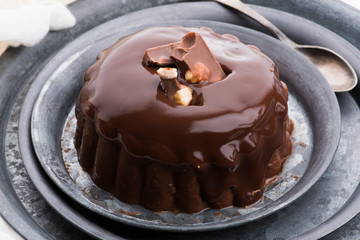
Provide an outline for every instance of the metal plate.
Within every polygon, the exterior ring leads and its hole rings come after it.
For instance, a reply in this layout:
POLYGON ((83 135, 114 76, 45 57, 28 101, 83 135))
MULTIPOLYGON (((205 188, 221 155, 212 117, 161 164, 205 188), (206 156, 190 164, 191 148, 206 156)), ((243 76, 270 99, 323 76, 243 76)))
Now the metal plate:
MULTIPOLYGON (((360 111, 358 105, 360 93, 358 88, 350 93, 338 94, 342 113, 342 137, 334 160, 325 174, 308 193, 285 209, 262 220, 236 228, 213 232, 209 234, 175 235, 153 232, 145 232, 138 229, 131 229, 120 226, 115 227, 100 216, 93 216, 79 206, 73 204, 50 183, 48 178, 40 168, 30 145, 29 126, 30 116, 24 113, 19 126, 20 130, 19 139, 22 157, 13 150, 18 146, 17 139, 8 137, 6 131, 7 126, 17 133, 18 120, 10 118, 10 111, 18 112, 18 108, 22 106, 24 100, 14 103, 25 83, 30 83, 51 55, 82 32, 116 16, 156 4, 172 2, 167 0, 136 2, 120 2, 116 0, 105 0, 98 3, 93 1, 81 0, 72 5, 71 10, 77 17, 78 23, 74 28, 67 31, 52 32, 37 46, 30 48, 9 49, 0 59, 1 79, 0 97, 1 127, 1 139, 8 138, 7 143, 1 147, 1 153, 6 160, 1 162, 0 175, 3 183, 1 187, 1 215, 18 231, 26 238, 44 239, 62 233, 63 239, 75 239, 75 229, 60 227, 65 220, 75 224, 84 231, 100 238, 112 239, 108 231, 114 232, 119 236, 131 238, 141 238, 145 235, 154 238, 162 238, 233 239, 239 236, 249 239, 259 238, 266 239, 282 238, 287 239, 306 233, 307 239, 316 239, 333 231, 358 213, 360 194, 357 185, 359 178, 359 140, 358 136, 360 111), (62 206, 62 214, 65 219, 59 220, 55 213, 47 209, 50 215, 42 215, 40 203, 44 201, 38 195, 28 196, 28 190, 35 191, 34 186, 26 187, 19 182, 21 178, 30 177, 51 206, 62 206), (28 175, 23 171, 22 158, 26 158, 28 175), (47 226, 55 223, 56 228, 52 229, 47 226), (34 207, 29 209, 29 204, 34 207), (21 176, 17 174, 21 170, 21 176), (40 229, 45 229, 46 233, 40 229)), ((305 0, 300 2, 296 0, 283 1, 283 0, 266 1, 260 0, 250 2, 284 10, 305 17, 331 29, 354 44, 353 46, 346 42, 337 35, 302 18, 265 8, 256 7, 257 10, 268 18, 298 42, 318 43, 335 49, 352 62, 359 76, 360 71, 359 52, 355 46, 360 47, 358 40, 359 33, 358 24, 360 23, 359 12, 335 0, 319 1, 305 0)), ((195 14, 197 19, 209 19, 257 27, 243 17, 209 3, 205 4, 182 13, 185 18, 189 18, 189 13, 195 14)), ((329 239, 357 236, 358 216, 342 228, 329 235, 329 239)), ((32 107, 32 98, 27 98, 24 104, 24 109, 32 107)), ((170 18, 175 17, 173 13, 165 11, 161 14, 170 18)), ((34 88, 29 95, 38 95, 34 88)))
MULTIPOLYGON (((88 32, 59 52, 40 73, 34 84, 47 80, 34 107, 31 124, 31 129, 33 144, 41 165, 52 180, 71 198, 91 210, 116 221, 140 227, 162 230, 179 231, 201 231, 219 229, 238 225, 264 217, 286 206, 300 196, 318 180, 332 160, 340 135, 340 113, 335 95, 321 75, 301 54, 266 35, 234 25, 208 21, 175 21, 168 23, 156 23, 155 26, 164 25, 170 26, 179 25, 194 27, 209 27, 218 33, 233 33, 244 43, 256 45, 266 54, 272 58, 279 68, 282 80, 288 84, 290 95, 290 117, 295 121, 294 146, 294 153, 287 163, 281 180, 267 189, 262 202, 251 208, 246 209, 236 208, 229 208, 221 210, 208 210, 195 214, 187 214, 167 212, 155 213, 140 206, 122 203, 94 186, 89 187, 89 181, 86 177, 70 179, 67 170, 75 166, 76 161, 68 161, 65 168, 59 145, 62 137, 62 130, 70 109, 75 104, 82 82, 82 77, 87 67, 91 65, 96 56, 101 50, 109 47, 111 42, 115 42, 122 37, 148 27, 131 24, 120 30, 113 27, 123 20, 120 18, 105 24, 99 28, 88 32)), ((85 175, 83 171, 74 171, 72 176, 85 175)), ((71 142, 73 136, 65 138, 71 142)))

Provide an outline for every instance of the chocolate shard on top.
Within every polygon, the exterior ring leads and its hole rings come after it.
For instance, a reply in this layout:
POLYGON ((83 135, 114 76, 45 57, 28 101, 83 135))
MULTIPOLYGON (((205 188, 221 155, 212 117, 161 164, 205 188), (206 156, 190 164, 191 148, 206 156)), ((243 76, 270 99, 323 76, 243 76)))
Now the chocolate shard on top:
POLYGON ((169 67, 174 65, 173 61, 170 58, 173 46, 173 43, 169 44, 155 47, 154 48, 150 48, 146 50, 144 55, 143 56, 142 63, 146 66, 147 66, 169 67))
POLYGON ((203 81, 214 82, 224 79, 226 76, 222 68, 199 33, 191 32, 182 37, 182 41, 147 49, 143 56, 142 63, 146 66, 150 67, 154 66, 159 67, 170 67, 175 65, 188 82, 193 83, 199 83, 203 81))
POLYGON ((183 37, 181 42, 174 44, 172 52, 170 57, 178 68, 180 69, 180 72, 185 73, 185 79, 191 83, 198 83, 202 81, 215 82, 224 79, 226 76, 222 68, 212 53, 203 39, 200 34, 194 32, 190 32, 183 37))

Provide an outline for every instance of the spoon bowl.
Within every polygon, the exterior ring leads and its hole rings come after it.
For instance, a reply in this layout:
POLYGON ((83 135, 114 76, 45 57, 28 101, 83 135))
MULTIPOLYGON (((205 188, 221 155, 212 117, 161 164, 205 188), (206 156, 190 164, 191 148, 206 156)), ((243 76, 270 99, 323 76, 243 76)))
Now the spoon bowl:
POLYGON ((341 56, 335 52, 327 48, 317 46, 307 45, 299 45, 295 47, 299 52, 303 53, 319 70, 323 75, 330 85, 335 92, 341 92, 348 91, 352 89, 356 86, 357 82, 357 76, 354 70, 348 62, 341 56))
POLYGON ((285 35, 282 31, 261 15, 249 7, 239 0, 215 0, 215 1, 232 8, 242 13, 251 18, 263 26, 275 37, 284 43, 294 48, 306 56, 308 60, 312 62, 319 70, 328 82, 333 90, 336 92, 343 92, 351 90, 357 85, 358 79, 354 69, 344 58, 334 51, 325 47, 310 45, 301 45, 294 42, 285 35))

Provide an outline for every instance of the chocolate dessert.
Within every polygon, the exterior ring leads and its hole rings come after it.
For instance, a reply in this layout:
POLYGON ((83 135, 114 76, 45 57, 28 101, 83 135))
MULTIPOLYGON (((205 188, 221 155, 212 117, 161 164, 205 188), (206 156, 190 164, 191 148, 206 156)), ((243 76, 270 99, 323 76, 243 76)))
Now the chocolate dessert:
POLYGON ((235 36, 227 34, 220 35, 207 28, 153 27, 120 39, 116 44, 100 53, 95 64, 88 69, 84 78, 84 84, 76 105, 77 128, 75 142, 80 165, 91 177, 95 184, 127 203, 138 204, 155 211, 167 210, 194 213, 209 208, 222 208, 230 206, 247 207, 259 201, 266 186, 277 179, 292 148, 290 137, 292 126, 287 113, 288 89, 279 78, 279 71, 272 60, 255 47, 241 43, 235 36))

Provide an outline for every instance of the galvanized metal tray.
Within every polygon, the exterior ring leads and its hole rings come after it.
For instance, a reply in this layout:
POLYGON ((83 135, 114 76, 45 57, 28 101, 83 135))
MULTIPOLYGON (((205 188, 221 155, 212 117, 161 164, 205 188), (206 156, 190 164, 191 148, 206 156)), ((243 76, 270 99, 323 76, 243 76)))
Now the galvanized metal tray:
MULTIPOLYGON (((7 64, 0 62, 2 86, 0 93, 2 100, 0 107, 2 118, 0 125, 3 130, 1 137, 7 141, 1 148, 1 153, 6 161, 1 161, 0 175, 3 181, 0 197, 2 202, 1 213, 14 228, 27 238, 46 239, 50 237, 62 239, 84 238, 83 232, 101 238, 138 238, 146 234, 154 238, 166 238, 170 237, 183 238, 195 237, 205 239, 228 238, 240 234, 245 237, 252 238, 258 237, 271 239, 277 237, 289 238, 297 236, 307 236, 311 238, 317 238, 333 232, 330 237, 353 233, 350 227, 356 224, 357 218, 337 231, 333 231, 357 214, 359 206, 356 202, 359 198, 357 164, 357 159, 359 155, 357 134, 359 130, 357 123, 359 119, 358 88, 350 94, 346 93, 337 95, 340 105, 342 117, 342 137, 334 160, 324 175, 309 192, 288 207, 262 220, 224 231, 216 231, 208 235, 200 234, 179 234, 175 235, 130 228, 123 225, 115 227, 112 222, 88 211, 70 200, 53 185, 39 166, 33 151, 28 133, 23 129, 28 129, 30 118, 24 114, 19 126, 22 134, 18 134, 18 119, 20 106, 32 108, 33 103, 23 102, 23 98, 37 73, 47 62, 51 55, 72 39, 93 26, 133 10, 160 3, 156 1, 148 1, 143 4, 124 4, 108 0, 101 3, 90 4, 86 1, 80 1, 74 5, 72 9, 78 18, 80 25, 68 31, 50 34, 39 46, 31 49, 13 49, 7 52, 0 61, 13 61, 7 64), (65 218, 53 211, 41 198, 37 190, 31 183, 27 174, 24 170, 22 160, 25 157, 33 161, 27 168, 37 188, 41 188, 42 193, 50 203, 51 206, 62 205, 65 218), (68 222, 72 222, 83 227, 80 232, 68 222), (17 141, 20 137, 22 158, 17 141), (317 208, 311 208, 308 204, 314 204, 317 208), (296 212, 295 217, 291 212, 296 212), (251 230, 256 229, 256 233, 251 230)), ((252 1, 302 15, 338 32, 357 47, 356 37, 359 33, 356 27, 359 22, 358 12, 334 1, 324 1, 320 2, 306 1, 300 4, 296 1, 288 1, 282 5, 280 1, 252 1), (338 12, 347 13, 340 19, 336 18, 338 12), (344 22, 349 23, 345 29, 344 22)), ((266 7, 257 9, 299 42, 322 43, 344 54, 354 65, 359 66, 357 58, 358 50, 333 33, 318 31, 323 36, 308 34, 314 27, 311 22, 280 12, 274 12, 266 7), (289 28, 289 22, 297 26, 289 28)), ((185 18, 191 13, 201 20, 203 12, 214 10, 213 14, 205 19, 241 24, 256 28, 253 23, 224 8, 210 7, 209 2, 199 8, 195 8, 183 13, 185 18)))
MULTIPOLYGON (((67 46, 55 56, 39 74, 32 86, 39 85, 43 86, 32 112, 31 131, 33 145, 40 163, 51 179, 71 198, 91 210, 115 221, 149 229, 173 231, 201 231, 221 229, 246 223, 266 216, 288 205, 308 190, 322 175, 330 163, 337 147, 340 134, 340 112, 335 95, 324 78, 312 64, 304 57, 293 49, 285 46, 275 39, 261 33, 234 25, 210 21, 190 20, 181 20, 166 22, 158 22, 153 25, 146 25, 146 18, 128 24, 119 31, 114 26, 123 25, 128 16, 124 16, 104 24, 86 33, 67 46), (219 34, 233 33, 244 43, 257 45, 262 51, 273 59, 279 68, 280 78, 288 84, 290 93, 289 104, 289 115, 295 124, 293 138, 293 153, 287 161, 282 175, 278 182, 268 187, 261 202, 250 208, 245 209, 233 207, 220 210, 211 209, 195 214, 174 213, 167 211, 155 213, 138 205, 132 205, 123 203, 111 195, 97 188, 82 170, 77 161, 77 155, 73 145, 74 133, 70 127, 76 123, 72 110, 82 85, 84 71, 93 63, 96 56, 102 49, 106 49, 120 38, 151 26, 163 26, 209 27, 219 34), (62 130, 66 125, 65 135, 62 130)), ((138 12, 139 16, 147 15, 142 12, 138 12)), ((156 14, 155 10, 150 14, 156 14)))

